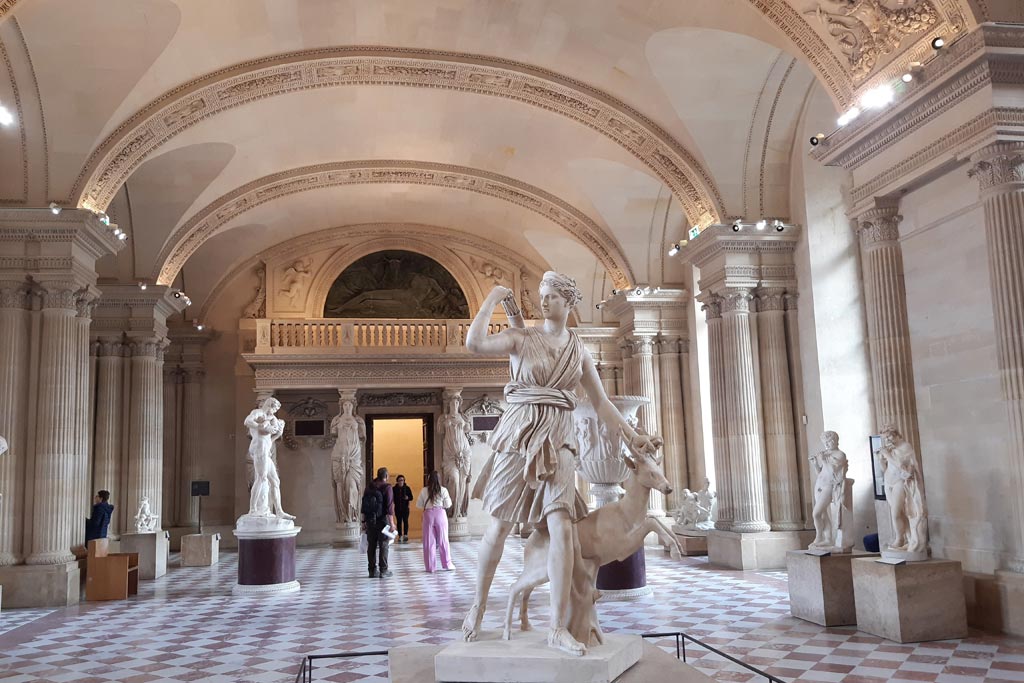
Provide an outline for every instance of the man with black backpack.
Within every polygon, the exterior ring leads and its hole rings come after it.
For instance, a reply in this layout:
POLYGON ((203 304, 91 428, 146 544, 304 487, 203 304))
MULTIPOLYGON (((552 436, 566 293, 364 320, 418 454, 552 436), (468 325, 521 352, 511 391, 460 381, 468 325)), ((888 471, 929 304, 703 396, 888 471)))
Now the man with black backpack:
POLYGON ((367 536, 368 546, 367 550, 369 578, 387 578, 393 576, 388 567, 389 536, 384 534, 384 530, 389 528, 393 535, 395 528, 395 514, 392 488, 388 483, 389 471, 384 467, 377 469, 377 476, 364 491, 361 508, 362 527, 367 536))

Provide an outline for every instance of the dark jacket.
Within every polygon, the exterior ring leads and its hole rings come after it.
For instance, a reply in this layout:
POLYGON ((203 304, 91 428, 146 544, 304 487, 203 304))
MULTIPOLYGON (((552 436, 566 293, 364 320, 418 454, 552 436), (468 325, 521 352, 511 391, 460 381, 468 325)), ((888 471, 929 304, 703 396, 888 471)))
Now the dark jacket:
POLYGON ((407 513, 410 509, 410 503, 414 498, 411 487, 407 485, 400 487, 396 485, 392 487, 393 491, 393 495, 394 505, 396 513, 407 513))
POLYGON ((86 542, 107 537, 109 523, 111 519, 114 506, 106 502, 101 502, 93 505, 91 517, 86 520, 86 533, 85 538, 86 542))

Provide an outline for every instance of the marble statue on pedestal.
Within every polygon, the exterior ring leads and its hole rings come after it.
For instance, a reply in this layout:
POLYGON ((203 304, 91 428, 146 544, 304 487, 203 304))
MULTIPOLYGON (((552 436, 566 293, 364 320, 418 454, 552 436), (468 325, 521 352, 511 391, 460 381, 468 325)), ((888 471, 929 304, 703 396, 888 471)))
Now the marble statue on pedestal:
POLYGON ((575 332, 566 327, 569 312, 583 297, 572 279, 550 270, 543 275, 539 295, 543 324, 532 327, 511 327, 493 336, 487 332, 495 307, 514 293, 499 285, 490 292, 472 323, 466 337, 466 347, 473 353, 510 356, 510 380, 505 389, 506 409, 488 440, 493 452, 478 477, 473 494, 492 518, 481 543, 474 601, 463 623, 464 640, 477 640, 487 604, 489 590, 509 532, 517 522, 545 526, 550 541, 544 562, 550 581, 550 621, 547 641, 550 646, 571 655, 585 655, 595 630, 596 572, 590 572, 580 556, 577 523, 589 512, 575 485, 576 436, 572 416, 578 401, 575 390, 582 385, 601 419, 614 431, 620 430, 634 453, 654 453, 662 440, 637 434, 607 398, 591 356, 575 332))
POLYGON ((134 518, 136 533, 151 533, 157 530, 158 515, 152 513, 149 497, 145 495, 141 497, 139 508, 134 518))
POLYGON ((808 549, 835 550, 843 552, 851 552, 854 544, 852 533, 852 487, 855 480, 847 478, 848 463, 846 454, 838 448, 839 436, 835 431, 825 431, 821 437, 823 450, 808 457, 816 473, 813 491, 814 498, 812 514, 816 535, 808 549))
POLYGON ((468 507, 470 495, 469 485, 471 480, 471 448, 470 435, 471 427, 468 420, 460 413, 462 399, 459 394, 450 395, 445 414, 439 418, 437 428, 442 441, 442 470, 445 486, 451 494, 452 504, 448 515, 453 518, 465 517, 468 513, 468 507))
POLYGON ((676 526, 675 530, 702 532, 706 532, 714 528, 714 521, 715 505, 717 500, 716 493, 710 489, 710 479, 704 478, 704 489, 697 491, 692 491, 688 489, 684 489, 680 497, 680 506, 675 515, 676 526))
POLYGON ((251 440, 248 453, 253 467, 253 480, 250 496, 250 508, 248 513, 240 518, 237 523, 238 528, 273 528, 293 527, 294 516, 283 511, 280 498, 280 481, 275 461, 276 441, 281 438, 284 430, 284 421, 274 415, 282 406, 276 398, 268 397, 261 402, 260 407, 250 412, 243 424, 248 428, 251 440))
POLYGON ((342 523, 358 523, 360 514, 361 492, 364 486, 364 449, 366 437, 365 421, 360 417, 353 414, 354 402, 350 399, 341 399, 341 413, 332 420, 330 428, 336 439, 332 454, 332 474, 337 522, 342 523))
POLYGON ((883 445, 878 454, 882 469, 887 504, 889 508, 893 535, 892 541, 882 553, 883 558, 888 557, 910 560, 924 560, 928 558, 928 540, 927 513, 923 488, 923 480, 914 449, 894 425, 888 425, 881 430, 883 445))

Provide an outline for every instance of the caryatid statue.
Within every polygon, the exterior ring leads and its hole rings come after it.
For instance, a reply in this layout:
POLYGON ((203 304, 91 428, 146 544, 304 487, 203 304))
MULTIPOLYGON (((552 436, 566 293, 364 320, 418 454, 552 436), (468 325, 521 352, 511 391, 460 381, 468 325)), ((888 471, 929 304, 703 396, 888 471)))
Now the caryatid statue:
POLYGON ((247 517, 276 517, 282 520, 294 520, 294 516, 284 512, 281 505, 280 488, 280 481, 275 459, 276 441, 282 437, 285 422, 274 415, 281 406, 280 402, 271 396, 261 402, 259 407, 248 414, 243 425, 248 428, 251 440, 248 453, 253 467, 253 480, 250 495, 250 507, 247 517))
POLYGON ((922 474, 919 468, 916 453, 911 445, 893 425, 888 425, 882 429, 883 446, 878 452, 882 470, 887 503, 889 507, 893 536, 887 550, 908 554, 914 559, 927 559, 927 542, 928 538, 927 515, 924 495, 922 474))
POLYGON ((462 400, 460 394, 452 392, 449 396, 446 412, 440 417, 437 428, 442 438, 442 465, 444 484, 451 494, 453 504, 449 511, 451 517, 465 517, 468 513, 468 506, 470 494, 469 484, 471 479, 471 446, 469 435, 471 428, 469 422, 460 412, 462 400))
POLYGON ((853 479, 847 479, 848 463, 846 454, 838 448, 839 436, 835 431, 825 431, 821 437, 823 450, 808 457, 816 472, 816 476, 813 488, 814 499, 812 513, 816 534, 814 541, 810 544, 809 548, 828 549, 838 548, 848 553, 853 547, 853 539, 850 533, 852 521, 851 501, 853 479))
POLYGON ((353 414, 354 402, 351 398, 342 398, 340 402, 341 412, 332 420, 330 430, 337 437, 332 453, 332 473, 337 521, 341 523, 359 523, 361 492, 364 482, 364 448, 366 437, 365 422, 362 417, 353 414))

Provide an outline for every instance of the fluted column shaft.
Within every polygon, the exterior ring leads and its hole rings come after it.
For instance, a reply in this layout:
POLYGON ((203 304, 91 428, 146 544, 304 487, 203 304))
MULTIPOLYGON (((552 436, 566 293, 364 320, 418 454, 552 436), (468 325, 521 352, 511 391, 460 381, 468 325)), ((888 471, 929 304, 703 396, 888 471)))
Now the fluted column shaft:
POLYGON ((77 323, 76 291, 57 287, 42 292, 41 328, 36 436, 36 455, 33 484, 34 490, 31 552, 26 559, 26 565, 59 564, 74 561, 74 556, 70 550, 78 528, 82 524, 77 493, 86 453, 81 450, 77 413, 80 407, 77 387, 81 358, 78 347, 81 342, 77 323))
POLYGON ((162 380, 162 356, 161 340, 151 338, 135 341, 132 346, 128 476, 127 505, 131 515, 137 509, 143 496, 148 496, 151 510, 160 516, 160 525, 168 523, 163 517, 162 498, 163 395, 162 380))
POLYGON ((1024 282, 1021 275, 1024 264, 1024 145, 1001 143, 985 148, 974 157, 975 164, 970 173, 979 180, 984 213, 992 302, 995 323, 997 354, 1001 380, 1001 392, 1006 405, 1010 430, 1010 475, 1012 479, 1012 499, 1015 503, 1014 538, 1006 560, 1008 567, 1015 572, 1024 572, 1024 282))
POLYGON ((8 452, 0 458, 0 527, 0 566, 18 564, 22 557, 22 508, 24 497, 23 481, 25 440, 25 398, 28 336, 27 290, 22 284, 0 289, 0 407, 0 433, 8 442, 8 452))
MULTIPOLYGON (((652 337, 642 336, 634 339, 633 346, 633 361, 635 365, 635 375, 637 382, 637 395, 649 398, 649 403, 640 406, 638 410, 638 425, 648 434, 657 434, 660 427, 657 409, 657 398, 656 377, 654 368, 653 341, 652 337)), ((648 516, 665 516, 665 505, 664 496, 661 492, 651 489, 648 510, 648 516)))
POLYGON ((762 432, 759 415, 757 377, 755 371, 749 311, 751 296, 749 290, 728 291, 723 300, 722 326, 725 367, 726 410, 728 422, 729 463, 733 488, 735 512, 731 530, 742 533, 769 531, 762 432))
POLYGON ((663 462, 666 475, 675 492, 668 497, 668 505, 670 509, 677 509, 679 492, 684 488, 695 488, 695 484, 689 481, 687 464, 686 433, 684 417, 684 402, 682 388, 682 376, 680 364, 680 345, 685 342, 677 338, 662 338, 658 340, 661 399, 662 435, 665 441, 663 462))
POLYGON ((773 530, 798 530, 803 528, 801 508, 800 483, 794 428, 791 384, 787 348, 783 293, 779 291, 761 292, 758 299, 760 363, 766 459, 768 476, 768 494, 771 526, 773 530))
POLYGON ((708 332, 708 355, 713 452, 718 493, 718 511, 715 527, 722 530, 731 529, 735 514, 735 486, 730 465, 730 458, 728 434, 728 418, 726 404, 725 354, 723 337, 722 300, 720 296, 712 294, 705 297, 702 308, 705 312, 708 332))
MULTIPOLYGON (((121 354, 121 342, 116 339, 101 339, 97 342, 96 357, 96 414, 92 486, 95 491, 107 490, 118 506, 125 504, 120 484, 121 478, 121 432, 125 409, 121 388, 123 365, 121 354)), ((109 534, 115 537, 122 531, 118 515, 114 515, 110 522, 109 534)))
MULTIPOLYGON (((92 402, 91 398, 92 384, 92 368, 90 332, 92 304, 91 298, 80 298, 78 302, 76 322, 78 370, 76 380, 77 408, 75 417, 78 442, 77 450, 84 455, 79 461, 78 475, 76 479, 76 506, 79 519, 90 516, 93 493, 91 489, 92 455, 92 402)), ((73 545, 84 545, 84 524, 78 524, 73 535, 73 545)))
POLYGON ((202 389, 205 373, 199 369, 193 369, 184 375, 181 430, 181 475, 178 487, 181 497, 179 506, 180 514, 179 525, 194 526, 198 524, 198 499, 191 496, 190 481, 202 479, 201 441, 202 419, 202 389))
POLYGON ((183 500, 178 488, 181 472, 181 453, 180 434, 182 390, 184 371, 176 367, 169 370, 165 365, 163 381, 163 418, 164 422, 162 450, 163 466, 163 499, 166 503, 164 513, 168 523, 177 525, 184 513, 180 505, 183 500))
POLYGON ((860 238, 873 392, 877 429, 894 424, 920 454, 920 446, 902 254, 899 242, 898 224, 902 219, 893 203, 870 209, 859 218, 860 238))

